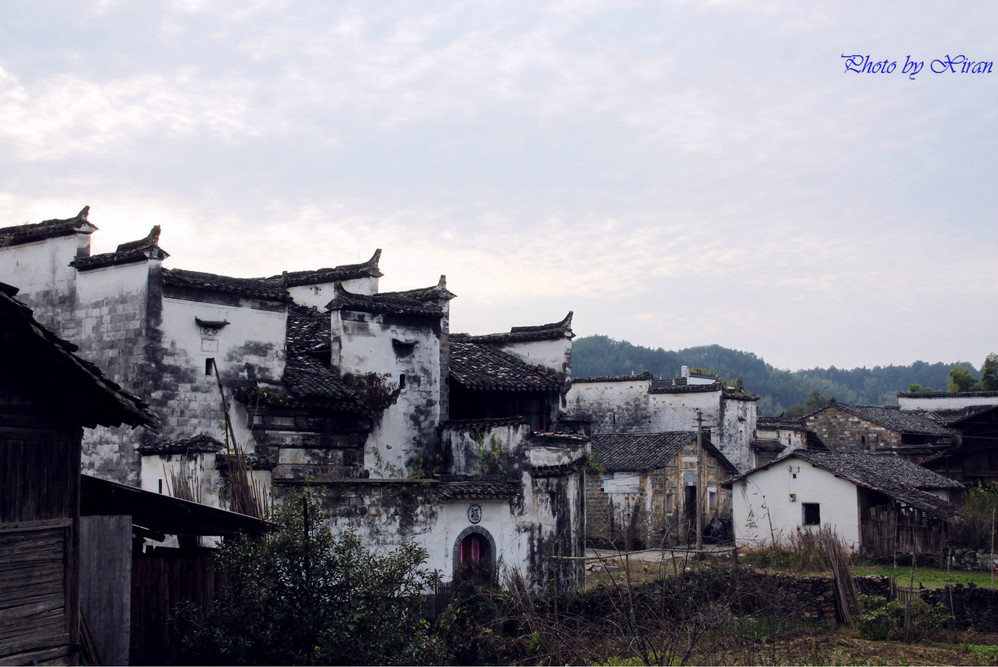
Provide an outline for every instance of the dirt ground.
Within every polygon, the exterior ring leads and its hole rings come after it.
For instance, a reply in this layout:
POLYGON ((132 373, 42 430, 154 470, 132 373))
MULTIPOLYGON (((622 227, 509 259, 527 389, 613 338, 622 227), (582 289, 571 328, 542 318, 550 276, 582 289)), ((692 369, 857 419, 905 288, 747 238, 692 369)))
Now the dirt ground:
POLYGON ((972 648, 976 646, 998 647, 998 635, 983 633, 959 633, 951 637, 939 637, 934 641, 915 644, 887 641, 872 641, 859 638, 847 629, 830 630, 826 633, 811 633, 776 639, 770 642, 750 642, 732 640, 715 642, 705 641, 705 651, 697 654, 690 664, 737 665, 772 665, 781 664, 826 665, 998 665, 998 652, 972 648))

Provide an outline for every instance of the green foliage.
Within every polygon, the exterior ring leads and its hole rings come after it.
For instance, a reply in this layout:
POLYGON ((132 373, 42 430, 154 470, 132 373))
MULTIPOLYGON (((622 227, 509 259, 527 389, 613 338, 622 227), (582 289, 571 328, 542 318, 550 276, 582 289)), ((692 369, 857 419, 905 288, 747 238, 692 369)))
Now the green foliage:
POLYGON ((447 659, 440 642, 431 636, 421 613, 423 591, 431 590, 439 575, 424 568, 426 551, 409 543, 382 557, 367 550, 352 532, 335 537, 315 519, 323 515, 323 506, 317 494, 307 491, 291 496, 272 518, 276 529, 257 540, 243 536, 225 540, 216 557, 225 578, 225 584, 216 600, 205 608, 189 604, 177 610, 176 619, 183 638, 184 658, 196 664, 437 664, 447 659))
POLYGON ((858 629, 863 637, 876 641, 904 639, 908 641, 931 637, 937 633, 951 618, 949 613, 942 604, 930 605, 919 598, 912 600, 911 605, 910 630, 906 633, 905 628, 906 604, 896 600, 890 601, 881 596, 860 595, 859 600, 863 610, 856 618, 858 629))
POLYGON ((475 472, 478 474, 502 474, 505 470, 505 463, 503 454, 502 443, 495 435, 491 436, 489 443, 485 442, 484 434, 481 430, 475 432, 475 443, 477 458, 475 462, 475 472))
POLYGON ((914 383, 909 385, 908 392, 913 393, 922 393, 931 392, 934 390, 930 387, 926 387, 916 383, 914 383))
POLYGON ((947 381, 947 389, 951 392, 962 392, 975 391, 977 384, 977 380, 966 366, 955 366, 950 372, 947 381))
MULTIPOLYGON (((584 377, 640 373, 647 370, 657 377, 674 378, 683 365, 712 369, 723 376, 740 379, 747 390, 760 397, 758 407, 762 415, 779 415, 790 406, 803 403, 812 390, 847 403, 882 405, 896 404, 896 393, 916 384, 925 387, 944 387, 950 370, 957 364, 915 362, 907 366, 879 366, 846 370, 833 367, 791 371, 776 369, 754 354, 713 345, 696 347, 673 351, 636 346, 624 341, 616 341, 604 336, 589 336, 575 339, 573 343, 573 376, 584 377)), ((998 359, 995 363, 998 372, 998 359)))
POLYGON ((998 513, 998 482, 990 482, 973 486, 965 493, 962 511, 962 520, 960 539, 963 545, 969 548, 980 549, 987 549, 991 548, 993 536, 992 531, 998 529, 995 524, 998 513))
POLYGON ((835 398, 830 398, 823 395, 818 390, 812 390, 809 394, 807 398, 803 403, 792 406, 785 411, 783 417, 790 419, 796 419, 816 411, 830 404, 835 402, 835 398))
POLYGON ((998 354, 994 353, 989 353, 982 367, 981 378, 978 387, 980 391, 994 391, 998 390, 998 354))

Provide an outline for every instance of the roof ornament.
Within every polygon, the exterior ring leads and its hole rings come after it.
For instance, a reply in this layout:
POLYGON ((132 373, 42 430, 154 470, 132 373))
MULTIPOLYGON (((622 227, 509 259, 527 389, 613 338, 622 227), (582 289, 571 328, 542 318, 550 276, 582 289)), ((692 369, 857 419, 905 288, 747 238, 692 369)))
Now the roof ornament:
POLYGON ((81 209, 81 211, 77 214, 76 219, 84 220, 84 221, 88 220, 88 216, 90 208, 88 204, 81 209))

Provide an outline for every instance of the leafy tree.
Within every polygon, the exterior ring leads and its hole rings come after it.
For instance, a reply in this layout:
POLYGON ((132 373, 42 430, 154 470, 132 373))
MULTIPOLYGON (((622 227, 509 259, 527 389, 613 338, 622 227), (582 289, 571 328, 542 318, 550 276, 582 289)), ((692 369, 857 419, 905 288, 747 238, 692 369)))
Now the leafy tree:
POLYGON ((947 387, 949 392, 966 392, 975 390, 977 386, 977 380, 965 366, 958 365, 951 370, 947 381, 947 387))
POLYGON ((931 392, 934 390, 930 387, 926 387, 916 383, 914 383, 909 385, 908 392, 915 393, 920 393, 931 392))
POLYGON ((440 664, 446 660, 441 643, 431 636, 421 613, 421 593, 431 587, 438 575, 423 568, 427 552, 409 543, 386 555, 376 555, 364 547, 351 532, 336 537, 315 519, 323 515, 322 503, 316 493, 308 491, 292 495, 271 519, 277 528, 258 540, 243 536, 224 541, 216 560, 225 576, 225 584, 216 600, 205 609, 189 604, 176 612, 185 658, 196 664, 440 664))
POLYGON ((978 386, 981 391, 994 391, 998 390, 998 354, 994 353, 988 354, 982 367, 981 378, 978 386))
POLYGON ((808 395, 807 399, 803 403, 792 406, 784 412, 784 417, 790 419, 796 419, 820 409, 835 402, 835 398, 830 398, 823 395, 817 390, 812 390, 808 395))

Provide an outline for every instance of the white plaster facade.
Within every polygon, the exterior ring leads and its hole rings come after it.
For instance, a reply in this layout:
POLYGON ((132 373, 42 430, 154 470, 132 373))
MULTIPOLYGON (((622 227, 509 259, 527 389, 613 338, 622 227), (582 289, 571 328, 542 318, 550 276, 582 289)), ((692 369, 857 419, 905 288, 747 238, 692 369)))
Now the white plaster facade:
POLYGON ((761 547, 773 543, 784 544, 797 531, 814 531, 825 525, 832 528, 846 547, 854 551, 860 544, 860 510, 856 485, 796 457, 790 457, 736 479, 732 485, 732 511, 736 546, 761 547), (818 523, 805 523, 805 505, 816 505, 821 519, 818 523))
POLYGON ((956 410, 964 408, 979 406, 993 406, 998 405, 998 392, 903 392, 898 394, 899 409, 906 411, 922 411, 929 412, 939 410, 956 410))
MULTIPOLYGON (((218 383, 224 388, 235 439, 256 467, 249 475, 277 497, 306 480, 331 491, 329 520, 334 526, 358 528, 368 546, 392 546, 411 538, 427 548, 431 565, 449 576, 454 570, 454 541, 469 530, 494 541, 493 559, 521 570, 538 587, 551 572, 550 552, 579 557, 584 546, 583 468, 589 444, 584 436, 534 435, 522 422, 488 430, 501 441, 501 481, 485 479, 475 465, 481 456, 473 440, 441 428, 448 416, 449 293, 442 278, 436 287, 391 294, 378 293, 378 251, 369 263, 258 279, 242 279, 163 268, 167 253, 158 247, 158 227, 144 240, 121 245, 116 252, 90 257, 89 239, 95 228, 83 212, 76 218, 0 231, 0 280, 23 288, 21 294, 41 322, 75 343, 114 380, 147 399, 160 418, 159 433, 97 428, 84 443, 84 471, 155 492, 166 492, 172 471, 194 476, 203 502, 223 507, 229 501, 221 448, 183 452, 184 441, 202 433, 224 443, 227 429, 218 383), (315 349, 296 350, 296 364, 307 358, 316 374, 299 380, 322 385, 313 397, 301 401, 289 383, 292 304, 311 308, 312 324, 328 331, 315 349), (323 394, 364 386, 365 377, 386 394, 375 409, 323 394), (472 503, 483 509, 477 523, 470 520, 467 510, 472 503)), ((496 347, 538 369, 559 387, 571 376, 571 313, 563 322, 494 336, 496 347)), ((569 587, 583 579, 580 563, 557 562, 559 582, 569 587)), ((532 401, 557 415, 558 391, 531 392, 532 401)))

